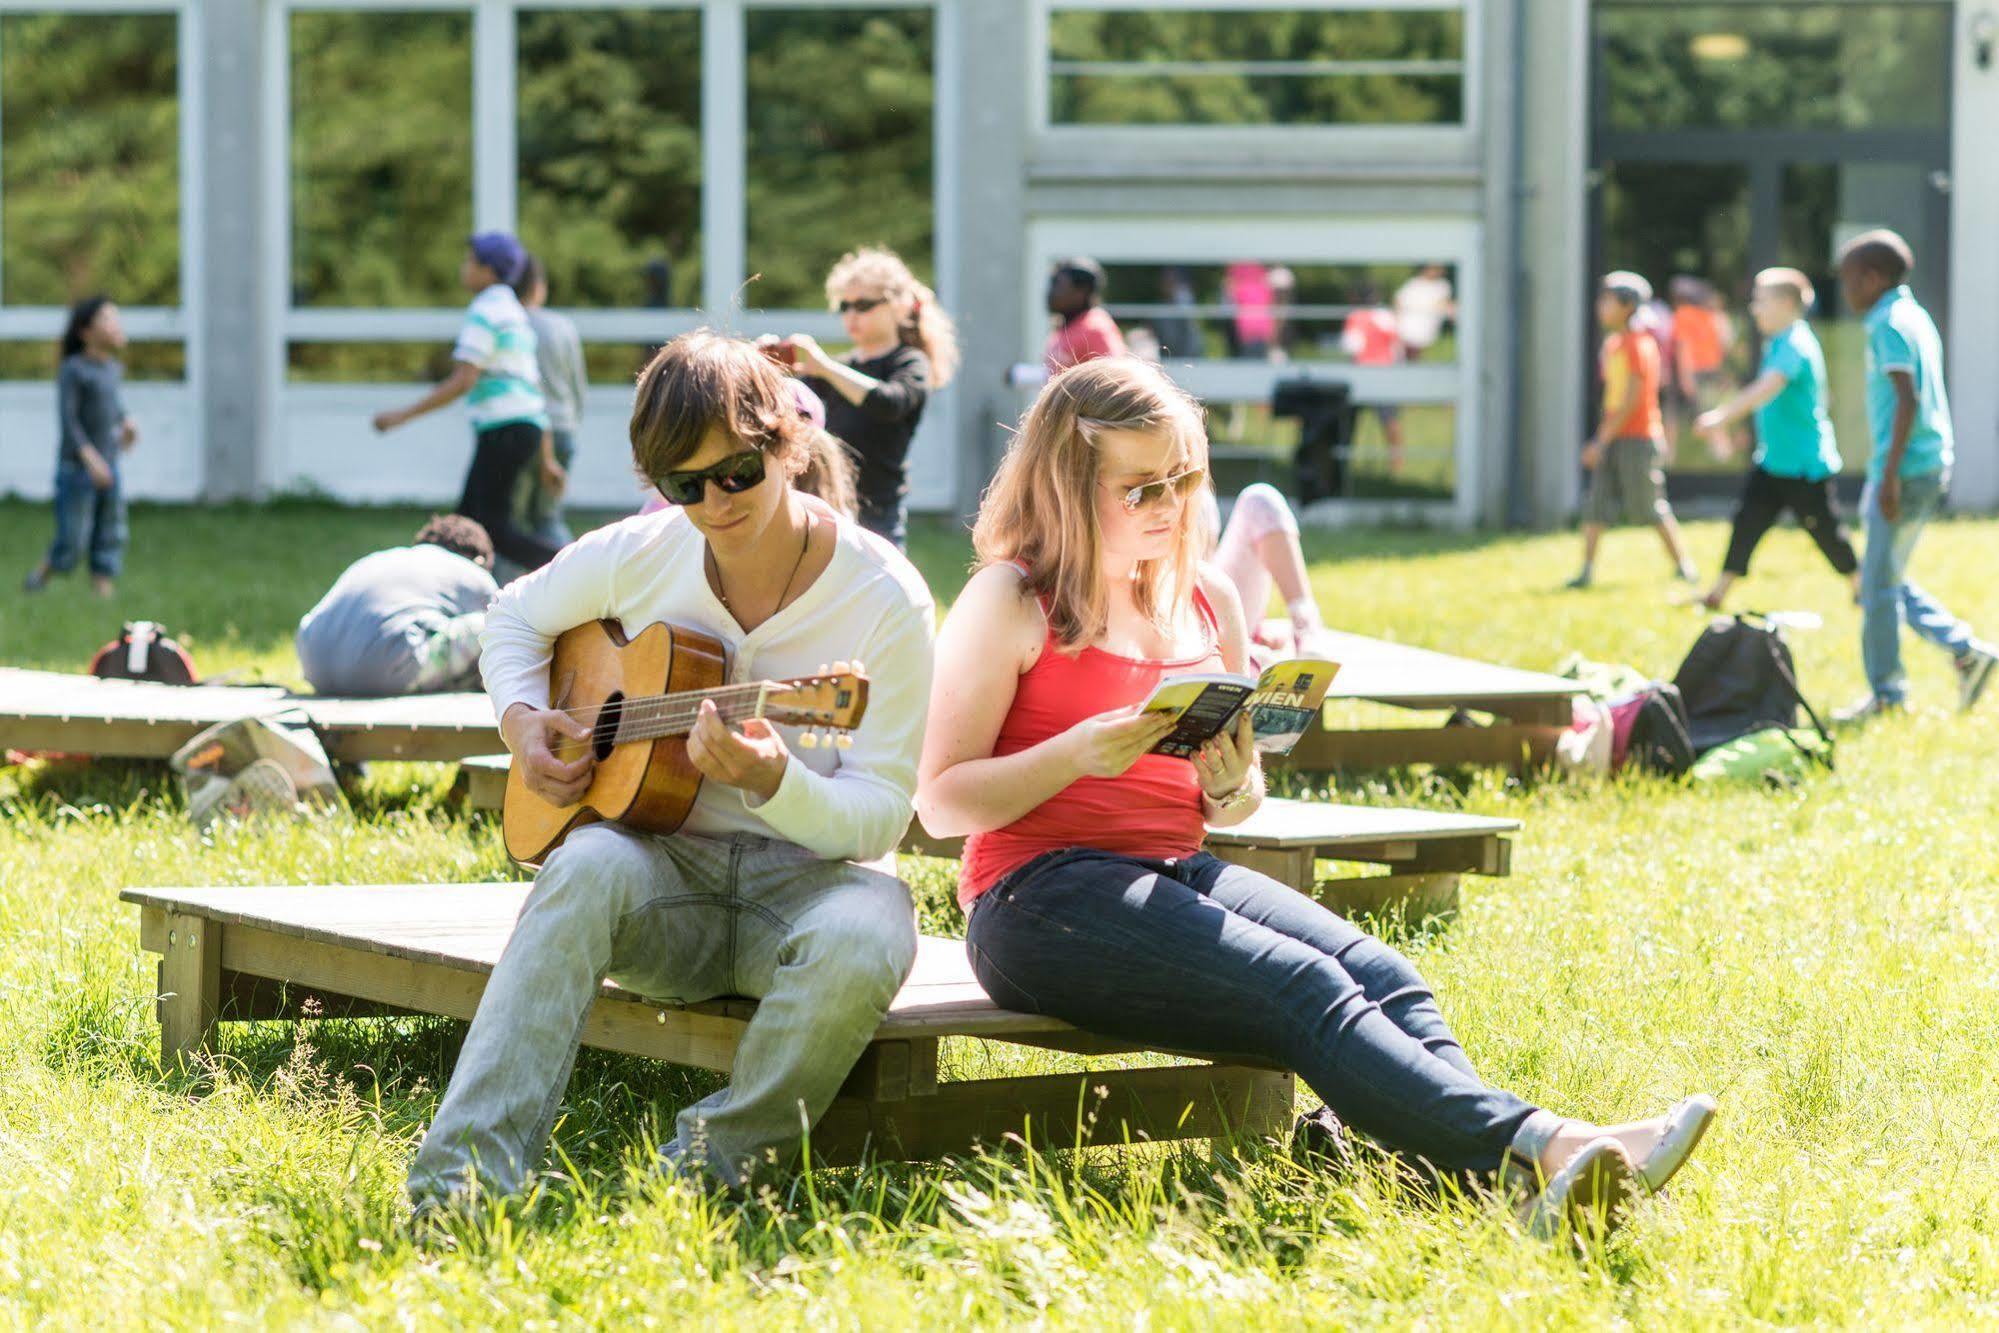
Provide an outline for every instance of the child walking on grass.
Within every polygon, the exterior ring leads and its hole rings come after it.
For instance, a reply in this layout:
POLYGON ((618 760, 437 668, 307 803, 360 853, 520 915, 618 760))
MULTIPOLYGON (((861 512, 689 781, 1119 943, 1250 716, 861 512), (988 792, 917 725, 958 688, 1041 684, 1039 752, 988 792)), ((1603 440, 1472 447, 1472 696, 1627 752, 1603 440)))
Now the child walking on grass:
POLYGON ((1837 716, 1841 722, 1858 722, 1906 707, 1907 682, 1899 651, 1904 620, 1922 637, 1951 654, 1958 682, 1960 710, 1970 710, 1989 684, 1999 660, 1992 646, 1974 637, 1972 629, 1905 576, 1921 530, 1944 502, 1954 455, 1954 436, 1944 378, 1942 345, 1936 326, 1905 283, 1915 263, 1909 247, 1897 233, 1882 228, 1853 238, 1841 252, 1838 272, 1848 309, 1866 314, 1866 403, 1873 445, 1862 506, 1866 538, 1861 574, 1862 648, 1870 695, 1837 716))
POLYGON ((1650 284, 1640 274, 1619 271, 1606 275, 1596 303, 1597 314, 1605 333, 1600 359, 1604 390, 1601 426, 1582 451, 1582 462, 1591 475, 1585 499, 1583 565, 1568 587, 1582 590, 1593 582, 1596 555, 1605 529, 1612 524, 1650 522, 1656 527, 1682 581, 1694 582, 1698 576, 1665 493, 1661 462, 1666 444, 1660 403, 1661 361, 1656 341, 1633 325, 1634 316, 1653 298, 1650 284))
POLYGON ((122 365, 116 356, 127 343, 117 306, 106 297, 92 297, 73 306, 60 342, 61 359, 57 380, 58 460, 54 488, 56 531, 46 557, 24 580, 27 593, 40 591, 52 576, 74 570, 86 548, 94 590, 100 598, 113 596, 128 536, 119 459, 138 442, 138 430, 122 400, 122 365))
POLYGON ((1756 276, 1750 313, 1767 342, 1758 378, 1726 402, 1703 413, 1694 424, 1723 458, 1735 448, 1728 427, 1753 413, 1758 438, 1721 574, 1702 601, 1709 610, 1719 610, 1733 584, 1746 575, 1751 554, 1767 532, 1788 509, 1815 541, 1835 571, 1859 588, 1858 559, 1842 525, 1834 482, 1843 464, 1829 415, 1826 370, 1822 349, 1805 316, 1816 297, 1806 276, 1793 268, 1770 268, 1756 276))

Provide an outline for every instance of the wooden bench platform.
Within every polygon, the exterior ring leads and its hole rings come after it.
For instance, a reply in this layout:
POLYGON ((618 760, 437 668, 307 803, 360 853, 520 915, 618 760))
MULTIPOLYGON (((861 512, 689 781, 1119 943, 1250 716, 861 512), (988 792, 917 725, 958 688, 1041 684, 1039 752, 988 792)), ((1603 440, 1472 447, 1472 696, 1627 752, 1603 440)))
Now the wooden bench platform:
MULTIPOLYGON (((1260 871, 1348 916, 1396 908, 1415 918, 1449 911, 1456 906, 1461 876, 1468 873, 1499 877, 1510 874, 1511 835, 1521 827, 1517 820, 1405 809, 1386 809, 1271 798, 1248 820, 1231 828, 1210 830, 1207 848, 1219 857, 1260 871), (1320 878, 1316 870, 1320 859, 1383 865, 1384 874, 1320 878)), ((465 759, 461 769, 466 797, 475 809, 498 810, 504 798, 508 760, 502 755, 465 759)), ((903 853, 956 859, 962 851, 962 839, 932 839, 913 821, 900 849, 903 853)))
MULTIPOLYGON (((168 1065, 213 1048, 219 1022, 429 1013, 469 1020, 518 915, 529 886, 508 884, 131 889, 121 896, 140 908, 141 945, 160 955, 158 1011, 168 1065)), ((1290 1073, 1238 1064, 1205 1064, 972 1080, 939 1080, 938 1040, 958 1036, 1095 1054, 1130 1050, 1053 1019, 998 1009, 973 979, 961 942, 924 936, 914 972, 812 1140, 815 1159, 838 1164, 860 1158, 921 1159, 995 1144, 1027 1127, 1035 1144, 1050 1147, 1284 1132, 1292 1111, 1295 1083, 1290 1073)), ((731 998, 686 1007, 658 1005, 607 983, 584 1026, 585 1045, 714 1070, 727 1070, 755 1002, 731 998)))
POLYGON ((1574 698, 1582 692, 1575 681, 1344 632, 1326 630, 1327 655, 1342 665, 1328 692, 1329 701, 1363 701, 1422 711, 1464 711, 1489 715, 1491 723, 1483 726, 1341 727, 1331 722, 1305 735, 1282 763, 1304 772, 1355 771, 1417 763, 1508 767, 1518 772, 1548 761, 1558 737, 1572 721, 1574 698))
MULTIPOLYGON (((384 759, 455 761, 503 748, 486 696, 467 692, 382 699, 347 699, 293 694, 273 686, 172 687, 140 682, 103 681, 80 674, 0 668, 0 749, 61 751, 107 757, 164 758, 209 724, 289 706, 303 707, 327 738, 334 759, 350 762, 384 759)), ((1285 762, 1302 771, 1358 770, 1420 763, 1495 765, 1519 769, 1544 761, 1571 719, 1575 682, 1341 632, 1326 631, 1331 655, 1343 664, 1329 691, 1328 701, 1360 701, 1428 711, 1466 710, 1491 716, 1493 725, 1474 727, 1343 727, 1331 723, 1305 736, 1285 762)))
POLYGON ((0 668, 0 750, 50 751, 122 758, 164 759, 201 731, 217 723, 295 708, 304 710, 326 742, 331 759, 344 762, 379 760, 455 761, 503 747, 489 701, 483 693, 450 693, 375 699, 296 695, 278 687, 225 685, 186 687, 95 678, 81 674, 0 668))

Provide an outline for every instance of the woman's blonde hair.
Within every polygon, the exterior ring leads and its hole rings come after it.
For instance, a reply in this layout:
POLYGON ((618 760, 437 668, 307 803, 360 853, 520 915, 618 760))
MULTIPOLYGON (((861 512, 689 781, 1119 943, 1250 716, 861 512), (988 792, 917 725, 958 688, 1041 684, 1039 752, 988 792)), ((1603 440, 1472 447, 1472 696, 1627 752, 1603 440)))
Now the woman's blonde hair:
MULTIPOLYGON (((973 534, 978 566, 1014 561, 1025 567, 1025 587, 1044 601, 1051 629, 1063 649, 1078 649, 1103 634, 1108 614, 1098 519, 1099 439, 1108 430, 1163 435, 1175 444, 1167 474, 1208 467, 1208 442, 1201 407, 1156 365, 1127 357, 1090 360, 1064 371, 1049 382, 1028 411, 983 498, 973 534)), ((1192 593, 1210 536, 1205 508, 1189 499, 1174 547, 1164 558, 1139 562, 1133 595, 1140 612, 1161 628, 1169 628, 1192 593)))
POLYGON ((919 348, 930 362, 930 383, 939 389, 950 381, 962 361, 954 323, 938 302, 932 290, 918 280, 905 262, 890 249, 866 246, 843 255, 829 272, 825 286, 828 302, 836 306, 846 291, 854 287, 893 302, 909 302, 911 312, 898 328, 902 345, 919 348))

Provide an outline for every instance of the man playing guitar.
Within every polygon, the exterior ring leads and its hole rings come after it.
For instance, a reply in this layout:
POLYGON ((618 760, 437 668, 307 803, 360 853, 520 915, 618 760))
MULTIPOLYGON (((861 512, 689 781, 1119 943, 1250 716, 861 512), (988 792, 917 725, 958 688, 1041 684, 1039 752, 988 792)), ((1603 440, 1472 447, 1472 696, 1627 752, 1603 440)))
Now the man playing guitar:
POLYGON ((603 821, 576 828, 546 859, 487 988, 439 1110, 411 1169, 410 1192, 420 1212, 450 1201, 474 1181, 488 1195, 518 1194, 545 1149, 587 1016, 604 977, 652 999, 685 1002, 738 994, 761 1000, 737 1047, 730 1086, 681 1112, 661 1168, 741 1185, 751 1164, 787 1158, 834 1097, 912 967, 918 940, 909 890, 890 874, 861 865, 892 854, 909 821, 932 669, 933 601, 919 574, 897 551, 791 485, 808 458, 805 425, 792 408, 781 370, 750 344, 700 331, 667 344, 641 375, 630 429, 635 464, 675 507, 591 532, 494 601, 484 638, 481 672, 526 788, 556 806, 580 801, 595 763, 590 725, 561 708, 567 685, 550 679, 551 644, 568 629, 601 618, 634 635, 660 621, 710 634, 728 649, 728 682, 813 675, 837 660, 865 662, 873 675, 872 701, 849 749, 795 747, 761 716, 730 727, 711 701, 701 703, 685 741, 686 757, 704 781, 679 832, 657 837, 603 821))

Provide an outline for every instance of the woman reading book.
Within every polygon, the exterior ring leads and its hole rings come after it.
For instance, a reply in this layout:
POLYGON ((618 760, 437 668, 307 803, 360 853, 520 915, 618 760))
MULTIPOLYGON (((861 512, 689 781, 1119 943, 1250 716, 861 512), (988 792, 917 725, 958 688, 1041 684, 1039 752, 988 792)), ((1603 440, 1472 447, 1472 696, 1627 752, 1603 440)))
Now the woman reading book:
POLYGON ((1300 1073, 1340 1119, 1406 1158, 1451 1176, 1519 1181, 1523 1222, 1547 1234, 1587 1212, 1609 1216, 1631 1187, 1658 1188, 1686 1160, 1714 1109, 1709 1098, 1690 1098, 1666 1117, 1607 1127, 1561 1117, 1481 1081, 1411 963, 1385 944, 1276 881, 1203 852, 1205 827, 1241 822, 1260 804, 1264 788, 1246 715, 1187 760, 1149 753, 1175 723, 1137 708, 1163 676, 1246 667, 1245 614, 1226 576, 1197 560, 1209 541, 1198 503, 1208 455, 1200 408, 1155 367, 1129 358, 1090 361, 1057 375, 1029 411, 985 498, 974 531, 979 567, 942 627, 916 806, 933 836, 967 835, 959 892, 974 972, 996 1002, 1156 1049, 1265 1059, 1300 1073))

